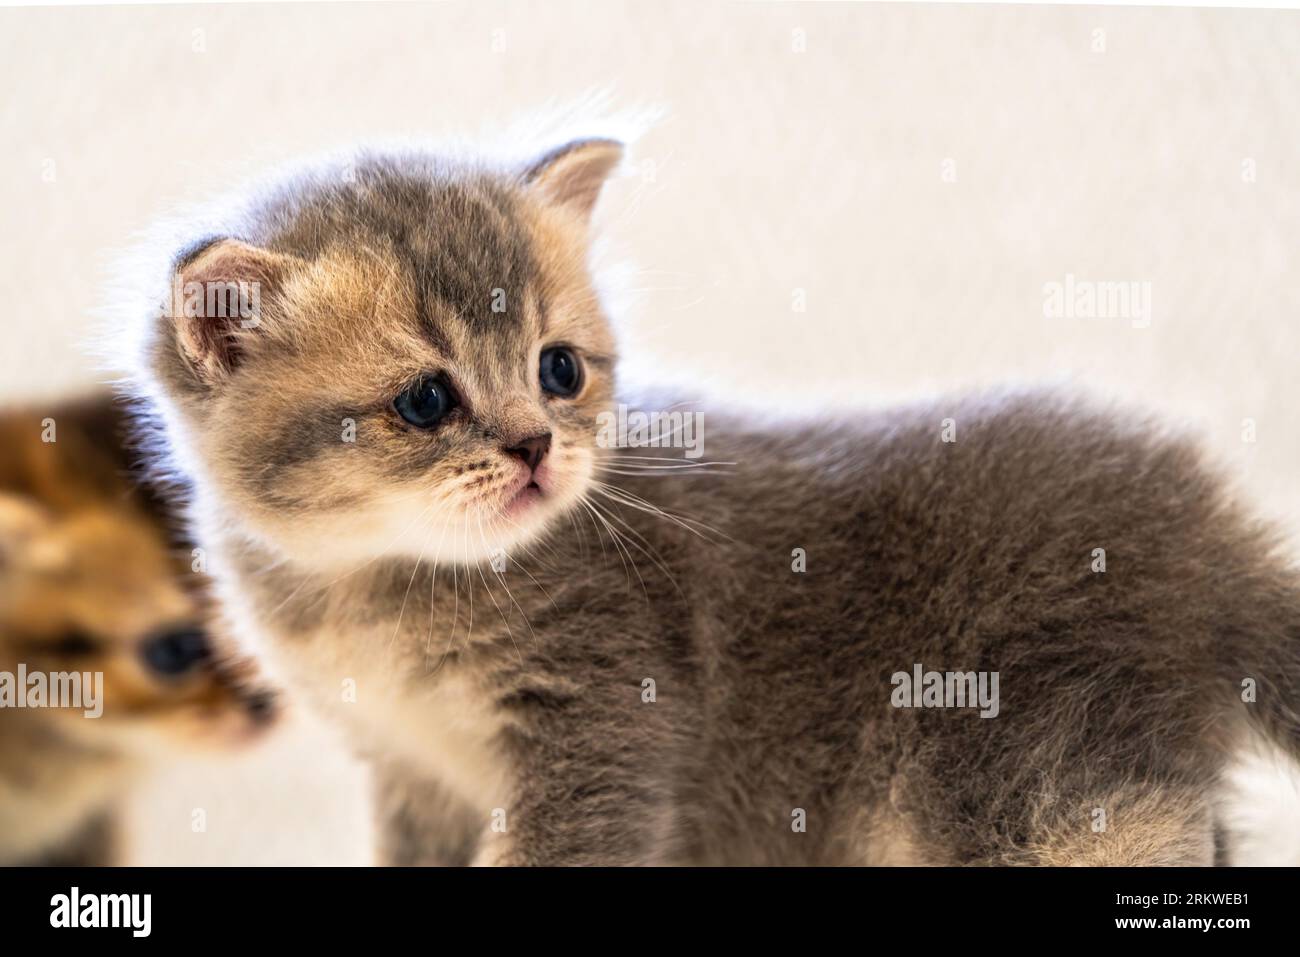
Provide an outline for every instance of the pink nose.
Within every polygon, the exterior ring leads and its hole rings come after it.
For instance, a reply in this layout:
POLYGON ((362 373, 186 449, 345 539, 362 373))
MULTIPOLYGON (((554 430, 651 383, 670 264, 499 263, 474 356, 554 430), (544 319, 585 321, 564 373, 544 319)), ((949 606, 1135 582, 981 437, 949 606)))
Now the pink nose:
POLYGON ((503 448, 506 454, 519 459, 529 466, 530 470, 535 472, 549 450, 551 443, 551 434, 548 432, 518 441, 515 445, 503 448))

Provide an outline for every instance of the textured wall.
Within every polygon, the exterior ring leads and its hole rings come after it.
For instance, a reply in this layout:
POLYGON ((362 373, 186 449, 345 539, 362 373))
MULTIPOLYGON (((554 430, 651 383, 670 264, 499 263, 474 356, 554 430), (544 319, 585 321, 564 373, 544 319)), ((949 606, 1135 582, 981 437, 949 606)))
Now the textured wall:
MULTIPOLYGON (((75 388, 92 374, 80 352, 111 254, 157 213, 282 159, 368 137, 474 132, 604 87, 616 108, 662 105, 665 116, 642 138, 601 213, 607 232, 636 264, 636 310, 624 319, 627 354, 638 363, 763 396, 764 403, 876 402, 907 394, 1013 380, 1077 381, 1102 395, 1137 401, 1201 428, 1265 511, 1300 532, 1300 438, 1294 425, 1300 333, 1300 14, 1239 11, 602 2, 598 4, 260 5, 1 10, 0 203, 8 225, 0 236, 6 307, 0 315, 0 388, 7 397, 75 388), (1082 280, 1150 283, 1151 322, 1045 318, 1044 283, 1082 280), (1242 442, 1242 420, 1254 419, 1257 442, 1242 442)), ((178 769, 156 787, 136 817, 141 861, 365 861, 366 827, 357 772, 317 729, 300 728, 240 763, 178 769), (210 807, 208 834, 189 834, 189 808, 210 807)), ((1271 851, 1300 862, 1298 846, 1270 841, 1271 851)))

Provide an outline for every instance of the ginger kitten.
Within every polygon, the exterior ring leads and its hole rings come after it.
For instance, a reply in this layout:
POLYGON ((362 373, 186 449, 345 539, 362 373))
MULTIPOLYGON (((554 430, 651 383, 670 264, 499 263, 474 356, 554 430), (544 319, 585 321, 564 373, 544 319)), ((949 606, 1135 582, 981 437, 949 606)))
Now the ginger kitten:
MULTIPOLYGON (((228 661, 207 631, 211 613, 190 566, 188 549, 178 555, 167 512, 160 501, 131 479, 123 416, 108 395, 58 406, 12 410, 0 416, 0 681, 17 682, 17 675, 93 675, 94 707, 17 707, 16 697, 0 709, 0 864, 121 864, 117 822, 118 810, 140 778, 171 755, 206 746, 228 747, 256 736, 272 719, 270 696, 253 686, 247 667, 228 661)), ((26 700, 27 682, 9 685, 26 700)))
POLYGON ((1252 721, 1294 752, 1300 691, 1300 591, 1266 534, 1234 507, 1190 443, 1048 394, 1004 395, 767 428, 724 409, 707 409, 709 459, 736 463, 722 475, 660 449, 606 449, 597 437, 617 398, 615 343, 587 268, 589 214, 622 150, 607 140, 575 142, 512 170, 461 165, 430 156, 362 154, 219 207, 213 223, 155 264, 156 308, 127 318, 145 330, 138 381, 178 472, 192 485, 194 522, 236 626, 293 690, 342 727, 375 764, 387 862, 467 864, 1212 863, 1215 801, 1225 758, 1252 721), (210 289, 237 292, 248 309, 213 308, 210 289))

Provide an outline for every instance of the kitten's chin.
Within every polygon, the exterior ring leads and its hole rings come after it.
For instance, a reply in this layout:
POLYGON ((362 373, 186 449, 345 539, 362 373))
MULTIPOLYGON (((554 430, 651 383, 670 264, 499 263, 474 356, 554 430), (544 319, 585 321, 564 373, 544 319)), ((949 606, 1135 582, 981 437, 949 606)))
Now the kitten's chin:
POLYGON ((324 524, 297 522, 274 533, 275 549, 300 568, 339 575, 385 559, 413 559, 425 564, 498 565, 515 551, 528 548, 577 505, 578 492, 556 494, 525 486, 505 501, 488 508, 476 506, 461 508, 433 503, 423 508, 412 506, 408 498, 354 515, 332 515, 324 524))
POLYGON ((427 562, 467 565, 491 564, 496 568, 514 552, 526 549, 541 538, 564 511, 539 493, 525 491, 497 516, 469 517, 432 529, 429 534, 429 544, 421 544, 415 548, 404 548, 399 554, 427 562))

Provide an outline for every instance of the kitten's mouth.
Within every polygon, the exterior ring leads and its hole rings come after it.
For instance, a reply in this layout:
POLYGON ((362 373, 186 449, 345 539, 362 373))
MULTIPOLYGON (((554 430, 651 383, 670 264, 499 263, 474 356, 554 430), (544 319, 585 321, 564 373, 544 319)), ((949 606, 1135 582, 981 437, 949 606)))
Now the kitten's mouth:
POLYGON ((503 510, 505 517, 513 517, 524 513, 544 498, 545 494, 539 484, 534 480, 530 480, 517 492, 509 499, 503 510))

